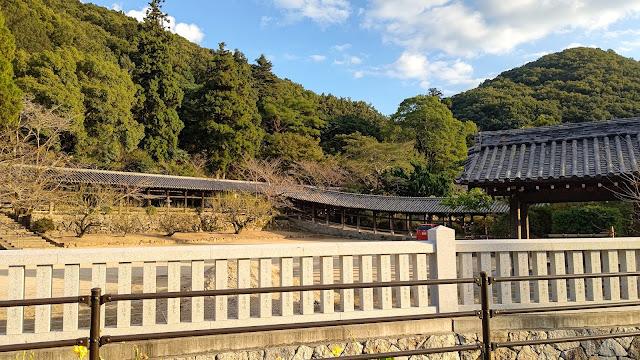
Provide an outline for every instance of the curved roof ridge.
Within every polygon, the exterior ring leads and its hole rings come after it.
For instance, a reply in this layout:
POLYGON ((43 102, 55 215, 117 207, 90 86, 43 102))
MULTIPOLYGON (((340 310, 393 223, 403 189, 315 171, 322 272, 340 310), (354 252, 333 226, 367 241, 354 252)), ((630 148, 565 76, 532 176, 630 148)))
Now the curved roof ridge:
POLYGON ((425 197, 396 196, 390 195, 365 194, 354 193, 342 191, 334 190, 329 190, 316 187, 309 187, 308 189, 319 192, 328 193, 333 193, 339 195, 350 195, 364 198, 364 197, 393 199, 408 200, 419 200, 423 201, 428 199, 439 200, 441 201, 445 199, 444 197, 437 197, 433 196, 425 197))
POLYGON ((588 137, 615 135, 622 133, 626 134, 631 132, 640 133, 640 117, 630 117, 626 118, 598 121, 575 123, 566 123, 557 125, 540 127, 479 132, 476 138, 476 144, 471 148, 477 151, 481 148, 489 146, 499 146, 526 143, 538 143, 562 140, 576 140, 588 137))
POLYGON ((217 181, 234 183, 253 184, 265 184, 262 182, 257 182, 244 180, 226 179, 222 179, 207 177, 199 177, 176 175, 159 174, 151 173, 147 173, 123 171, 107 170, 97 169, 77 168, 61 167, 57 167, 52 170, 59 170, 69 172, 84 172, 100 174, 108 174, 130 176, 154 177, 172 179, 189 179, 201 181, 203 180, 212 181, 217 181))

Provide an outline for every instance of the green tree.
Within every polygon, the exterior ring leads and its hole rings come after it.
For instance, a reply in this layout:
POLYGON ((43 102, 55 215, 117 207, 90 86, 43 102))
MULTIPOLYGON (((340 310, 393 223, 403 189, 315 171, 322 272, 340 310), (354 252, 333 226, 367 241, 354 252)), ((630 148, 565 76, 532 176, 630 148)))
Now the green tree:
POLYGON ((362 135, 358 133, 348 135, 340 135, 345 144, 342 156, 345 166, 352 176, 363 184, 365 192, 379 192, 382 190, 383 178, 386 172, 395 169, 400 169, 408 172, 413 169, 411 163, 417 156, 411 142, 399 143, 379 142, 374 138, 362 135))
POLYGON ((135 80, 139 87, 137 94, 138 103, 134 110, 137 122, 145 126, 145 136, 143 140, 143 147, 157 160, 163 161, 170 160, 178 148, 178 135, 185 125, 180 120, 176 109, 180 107, 183 97, 183 92, 179 84, 177 76, 172 63, 173 37, 163 26, 169 22, 167 15, 162 12, 161 7, 164 0, 152 0, 141 28, 138 40, 138 50, 135 56, 135 80))
POLYGON ((14 82, 12 64, 15 54, 15 48, 14 37, 4 23, 4 17, 0 13, 0 125, 16 125, 18 121, 18 114, 21 108, 21 101, 22 95, 20 90, 14 82))
POLYGON ((584 48, 572 48, 561 52, 547 55, 525 65, 503 72, 495 78, 484 82, 478 87, 452 97, 452 110, 455 117, 461 120, 474 121, 482 131, 519 128, 564 123, 605 120, 615 118, 640 116, 640 65, 636 60, 620 56, 612 50, 604 51, 600 49, 584 48))
POLYGON ((209 167, 211 171, 218 172, 225 174, 234 167, 240 168, 244 159, 248 157, 253 157, 259 148, 264 133, 260 127, 260 117, 256 107, 257 93, 254 87, 250 67, 243 54, 236 50, 234 53, 223 48, 225 44, 221 43, 210 64, 208 77, 201 89, 197 106, 198 118, 194 128, 193 138, 196 142, 192 145, 196 151, 206 151, 209 157, 209 167))
POLYGON ((474 188, 465 193, 452 194, 442 201, 442 204, 454 209, 460 207, 473 211, 477 211, 489 209, 494 204, 494 200, 480 188, 474 188))
POLYGON ((282 165, 286 168, 290 167, 293 163, 309 160, 314 161, 321 161, 325 157, 319 144, 319 140, 309 135, 302 135, 290 132, 278 133, 265 136, 265 145, 262 152, 263 156, 268 159, 281 159, 282 165))
POLYGON ((408 172, 404 171, 397 171, 393 174, 395 177, 404 180, 401 182, 395 181, 403 186, 396 186, 395 192, 389 188, 385 188, 386 192, 401 196, 424 197, 434 196, 439 197, 444 197, 449 195, 453 189, 453 180, 451 176, 445 173, 434 173, 429 166, 425 165, 420 161, 412 161, 413 171, 408 172))
POLYGON ((83 55, 74 47, 65 46, 57 48, 53 51, 47 50, 40 53, 28 54, 23 51, 17 51, 16 64, 17 85, 27 94, 33 96, 33 101, 48 108, 55 108, 57 113, 72 120, 68 132, 62 133, 61 149, 71 152, 76 151, 83 151, 86 138, 86 134, 83 123, 85 110, 83 101, 84 97, 77 74, 77 64, 83 55))
POLYGON ((135 102, 135 96, 136 88, 128 74, 114 64, 90 55, 78 63, 78 75, 81 88, 84 98, 85 113, 84 124, 87 134, 87 145, 81 155, 99 166, 106 167, 112 167, 120 161, 124 155, 137 149, 140 141, 144 135, 144 126, 136 122, 133 118, 131 110, 135 102))
POLYGON ((391 120, 401 128, 399 138, 414 140, 416 150, 425 157, 427 166, 431 167, 436 173, 445 171, 453 176, 458 172, 461 165, 466 156, 467 148, 467 138, 476 132, 475 124, 467 122, 462 122, 454 118, 446 105, 441 103, 436 96, 419 95, 405 100, 400 104, 396 113, 391 116, 391 120))

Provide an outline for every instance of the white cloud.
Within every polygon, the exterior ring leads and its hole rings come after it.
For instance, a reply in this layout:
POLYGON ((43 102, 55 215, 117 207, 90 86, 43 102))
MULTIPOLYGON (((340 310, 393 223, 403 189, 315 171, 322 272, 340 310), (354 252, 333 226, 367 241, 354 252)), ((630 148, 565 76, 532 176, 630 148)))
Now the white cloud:
POLYGON ((540 52, 533 53, 527 54, 526 53, 523 57, 526 59, 536 58, 536 59, 549 54, 550 53, 546 51, 542 51, 540 52))
MULTIPOLYGON (((200 43, 203 39, 205 35, 201 29, 195 24, 180 23, 176 22, 175 18, 171 16, 167 16, 168 22, 165 26, 170 31, 183 37, 192 42, 196 43, 200 43)), ((143 21, 147 11, 150 7, 146 7, 140 10, 129 10, 126 14, 127 16, 132 17, 141 22, 143 21)))
POLYGON ((387 77, 400 79, 409 82, 417 82, 422 89, 427 89, 434 80, 447 85, 464 85, 470 87, 478 85, 483 79, 473 77, 474 68, 469 64, 459 59, 448 61, 429 61, 425 55, 418 53, 405 52, 393 63, 380 67, 357 71, 354 75, 357 79, 366 75, 387 77))
POLYGON ((204 34, 200 28, 196 24, 178 23, 175 26, 175 33, 183 37, 192 42, 196 43, 200 43, 204 38, 204 34))
POLYGON ((112 4, 112 5, 111 9, 119 12, 122 11, 122 3, 116 3, 112 4))
POLYGON ((150 8, 146 7, 142 9, 138 11, 139 10, 130 10, 127 12, 126 13, 127 16, 135 18, 137 21, 141 22, 143 21, 147 11, 150 8))
POLYGON ((308 18, 315 22, 324 26, 335 24, 342 23, 350 16, 351 8, 348 0, 274 0, 274 5, 284 11, 286 16, 287 21, 295 22, 300 21, 305 18, 308 18))
POLYGON ((568 49, 580 47, 584 47, 597 48, 597 46, 592 44, 593 45, 584 45, 580 43, 574 42, 565 47, 564 49, 568 49))
POLYGON ((320 62, 320 61, 324 61, 326 58, 327 57, 323 55, 313 54, 315 55, 311 55, 310 57, 312 60, 320 62))
POLYGON ((269 25, 273 19, 270 17, 266 16, 262 16, 260 20, 260 27, 265 27, 269 25))
POLYGON ((509 52, 522 43, 542 38, 553 33, 577 30, 590 31, 602 29, 626 17, 640 15, 640 0, 621 0, 613 1, 591 0, 574 0, 552 1, 524 0, 513 1, 493 0, 467 3, 457 0, 371 0, 364 16, 364 27, 381 31, 384 41, 401 45, 411 51, 437 51, 453 56, 475 56, 483 54, 499 54, 509 52))
POLYGON ((342 52, 350 48, 351 48, 352 45, 348 43, 344 43, 346 44, 340 44, 332 46, 332 48, 331 49, 335 51, 342 52))
POLYGON ((340 60, 336 59, 335 61, 334 59, 334 64, 339 65, 356 65, 362 63, 362 59, 359 57, 345 54, 340 60))

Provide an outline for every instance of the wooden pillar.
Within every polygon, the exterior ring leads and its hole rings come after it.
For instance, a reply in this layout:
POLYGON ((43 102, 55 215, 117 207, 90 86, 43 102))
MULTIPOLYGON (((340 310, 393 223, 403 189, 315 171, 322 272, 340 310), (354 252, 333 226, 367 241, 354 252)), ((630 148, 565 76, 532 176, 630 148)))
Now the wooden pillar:
POLYGON ((184 192, 184 210, 185 214, 187 212, 188 202, 188 192, 186 189, 184 192))
POLYGON ((511 238, 516 239, 522 239, 522 225, 520 207, 520 203, 517 198, 511 196, 510 201, 510 218, 511 238))
POLYGON ((452 216, 450 213, 448 216, 448 227, 451 228, 452 228, 452 216))
POLYGON ((488 227, 487 220, 487 216, 486 213, 483 217, 483 224, 485 232, 485 236, 488 236, 488 227))
POLYGON ((529 222, 528 210, 529 212, 529 204, 524 203, 520 203, 521 227, 521 233, 522 231, 521 238, 524 239, 529 239, 530 237, 529 222))
POLYGON ((466 235, 466 227, 465 229, 466 222, 466 218, 465 220, 466 214, 463 214, 462 217, 461 223, 463 235, 466 235))
POLYGON ((326 225, 329 225, 329 213, 330 211, 329 206, 326 206, 325 209, 325 221, 326 225))
POLYGON ((171 207, 170 202, 171 204, 170 194, 169 190, 166 190, 166 212, 169 213, 170 205, 171 207))
POLYGON ((390 229, 390 233, 393 234, 395 234, 394 230, 393 217, 394 219, 393 213, 388 213, 390 229))
POLYGON ((147 189, 146 194, 147 195, 146 204, 147 207, 151 206, 151 200, 150 189, 147 189))
POLYGON ((357 223, 356 228, 357 226, 357 231, 360 232, 361 226, 361 221, 360 210, 357 210, 357 217, 356 219, 357 223))
POLYGON ((377 232, 377 222, 376 211, 373 211, 373 233, 376 234, 377 232))
POLYGON ((312 223, 315 223, 316 215, 315 203, 312 203, 311 208, 311 214, 312 220, 311 218, 312 223))
POLYGON ((201 193, 201 207, 203 210, 204 212, 205 204, 205 193, 203 190, 201 193))
POLYGON ((408 213, 406 215, 406 226, 407 232, 409 236, 412 236, 412 215, 408 213))
POLYGON ((341 210, 341 227, 344 231, 345 227, 345 210, 343 207, 341 210))

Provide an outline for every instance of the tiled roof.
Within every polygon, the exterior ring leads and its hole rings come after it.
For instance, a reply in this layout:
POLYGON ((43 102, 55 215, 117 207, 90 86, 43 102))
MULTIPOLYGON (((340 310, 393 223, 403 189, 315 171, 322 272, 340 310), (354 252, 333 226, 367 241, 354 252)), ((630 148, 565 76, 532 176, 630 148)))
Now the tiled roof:
POLYGON ((515 183, 522 182, 596 179, 623 175, 638 174, 640 163, 640 118, 628 118, 606 121, 570 124, 517 130, 482 132, 477 135, 475 145, 469 149, 464 171, 455 182, 468 185, 494 183, 515 183))
MULTIPOLYGON (((267 184, 258 182, 177 176, 153 174, 99 170, 60 168, 55 168, 56 177, 62 181, 69 183, 84 183, 125 186, 137 186, 143 188, 182 190, 215 191, 246 191, 259 192, 267 184)), ((398 197, 356 194, 310 188, 306 188, 299 190, 291 191, 287 196, 294 199, 339 207, 390 212, 445 214, 453 214, 470 213, 461 208, 454 209, 441 205, 443 198, 398 197)), ((508 211, 507 205, 496 202, 490 211, 494 213, 503 213, 508 211)), ((487 211, 472 211, 476 213, 484 213, 487 211)))
POLYGON ((295 199, 340 207, 388 212, 430 214, 459 214, 472 212, 475 213, 503 213, 509 211, 509 206, 495 201, 489 212, 485 209, 478 211, 470 211, 461 207, 454 209, 440 204, 445 198, 403 197, 371 195, 347 193, 341 192, 316 189, 309 189, 308 191, 291 194, 290 197, 295 199))
POLYGON ((142 173, 99 170, 64 168, 55 168, 55 177, 67 183, 86 183, 107 185, 130 186, 135 186, 145 188, 184 190, 215 191, 258 191, 265 183, 245 181, 205 178, 142 173))

